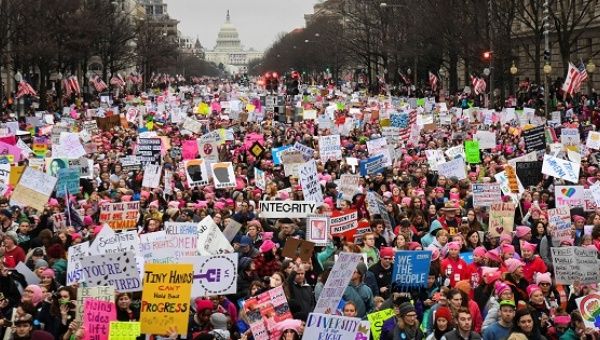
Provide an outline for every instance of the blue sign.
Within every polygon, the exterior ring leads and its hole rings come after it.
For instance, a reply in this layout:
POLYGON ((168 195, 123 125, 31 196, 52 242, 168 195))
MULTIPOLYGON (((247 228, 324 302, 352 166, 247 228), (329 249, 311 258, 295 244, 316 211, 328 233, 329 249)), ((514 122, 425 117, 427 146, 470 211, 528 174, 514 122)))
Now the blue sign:
POLYGON ((459 254, 460 258, 464 260, 467 264, 469 264, 473 263, 473 252, 463 252, 459 254))
POLYGON ((382 154, 375 156, 371 157, 365 160, 360 160, 359 165, 360 176, 365 176, 374 174, 385 171, 385 165, 384 167, 385 162, 383 158, 385 156, 382 154))
POLYGON ((67 194, 72 194, 74 195, 80 193, 80 172, 78 169, 62 168, 58 170, 58 180, 56 186, 56 197, 63 197, 67 194))
POLYGON ((426 288, 427 284, 431 261, 432 251, 397 251, 395 254, 395 259, 392 276, 392 282, 401 287, 408 289, 421 287, 426 288))
POLYGON ((280 153, 285 150, 292 147, 290 146, 292 145, 287 145, 285 146, 284 146, 276 148, 272 148, 271 152, 274 165, 279 165, 281 164, 280 153))

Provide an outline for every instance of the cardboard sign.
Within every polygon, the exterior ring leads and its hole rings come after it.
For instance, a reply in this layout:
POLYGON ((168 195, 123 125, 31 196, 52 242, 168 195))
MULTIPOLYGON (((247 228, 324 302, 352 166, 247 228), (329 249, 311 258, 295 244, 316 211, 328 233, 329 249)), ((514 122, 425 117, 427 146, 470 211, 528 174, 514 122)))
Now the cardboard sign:
POLYGON ((85 281, 90 287, 99 286, 113 286, 117 292, 130 292, 142 290, 134 253, 130 252, 125 252, 117 255, 113 254, 99 255, 84 257, 81 261, 85 277, 85 281))
POLYGON ((186 335, 188 330, 188 324, 191 306, 190 305, 191 293, 193 278, 193 264, 157 264, 149 263, 145 265, 143 280, 144 287, 140 311, 141 332, 147 334, 169 335, 173 331, 181 335, 186 335))
POLYGON ((132 202, 106 203, 100 206, 100 210, 99 221, 106 223, 114 230, 124 230, 136 228, 140 213, 139 208, 140 201, 134 201, 132 202))
POLYGON ((24 172, 11 196, 10 203, 12 205, 17 205, 22 207, 29 206, 41 212, 42 212, 54 188, 58 179, 42 172, 27 168, 24 172))
POLYGON ((231 254, 227 254, 204 256, 183 257, 179 260, 183 263, 193 263, 193 276, 192 297, 203 296, 210 296, 235 294, 237 290, 238 268, 238 256, 235 252, 231 254))
POLYGON ((419 288, 423 288, 427 287, 427 280, 428 278, 432 252, 428 250, 422 251, 395 251, 395 260, 392 275, 392 283, 400 284, 404 287, 419 288))
POLYGON ((294 260, 300 256, 301 260, 306 262, 310 261, 314 248, 315 244, 312 242, 294 238, 288 237, 285 242, 285 245, 282 251, 283 256, 294 260))
POLYGON ((525 187, 533 186, 537 186, 543 179, 542 169, 543 163, 542 161, 531 161, 527 162, 517 162, 515 167, 517 176, 521 182, 525 187))
POLYGON ((328 240, 328 236, 330 233, 330 218, 327 216, 309 216, 306 220, 306 240, 312 242, 318 246, 323 246, 327 244, 328 240))
POLYGON ((496 183, 472 183, 473 201, 473 205, 477 207, 488 206, 501 201, 501 192, 500 185, 496 183))
POLYGON ((341 252, 336 260, 317 302, 314 311, 316 313, 326 313, 324 312, 334 313, 337 309, 339 303, 355 269, 358 264, 362 259, 362 254, 354 253, 341 252))
POLYGON ((259 218, 271 218, 275 219, 287 217, 292 218, 304 218, 311 214, 315 213, 319 206, 316 202, 300 201, 259 201, 259 218))
POLYGON ((102 130, 105 131, 109 131, 113 128, 119 126, 121 126, 121 120, 119 115, 113 115, 108 117, 102 118, 96 118, 96 122, 98 127, 102 130))
POLYGON ((310 313, 305 326, 302 339, 337 339, 360 340, 366 340, 370 339, 369 321, 364 321, 359 318, 317 313, 310 313), (331 325, 338 325, 338 327, 331 327, 331 325))
POLYGON ((541 125, 536 127, 528 129, 523 131, 523 135, 525 143, 526 152, 530 152, 534 151, 545 150, 546 146, 545 131, 545 126, 541 125))
POLYGON ((513 230, 514 219, 515 211, 515 205, 512 203, 495 203, 490 206, 491 207, 489 219, 489 224, 488 231, 492 237, 497 237, 504 233, 505 234, 511 234, 513 230))
POLYGON ((576 281, 583 285, 592 284, 597 284, 600 280, 600 268, 597 256, 597 251, 594 249, 588 249, 584 247, 574 247, 551 247, 553 267, 555 276, 555 280, 557 284, 572 284, 576 281))
POLYGON ((139 143, 137 147, 137 151, 136 155, 140 160, 143 166, 151 163, 160 164, 161 162, 162 141, 161 138, 139 138, 139 143))
POLYGON ((116 320, 116 307, 114 302, 105 301, 89 298, 84 300, 85 317, 83 319, 83 324, 85 331, 85 335, 84 339, 89 340, 107 340, 109 335, 110 322, 116 320))
POLYGON ((245 300, 243 304, 243 308, 246 314, 251 331, 255 340, 262 340, 279 339, 282 333, 275 327, 278 322, 293 318, 288 305, 286 297, 282 286, 279 287, 272 289, 257 296, 245 300), (270 322, 265 322, 265 320, 270 320, 270 322))
POLYGON ((76 320, 82 321, 84 313, 84 301, 90 298, 97 300, 108 302, 114 302, 115 298, 115 291, 114 287, 110 286, 86 287, 79 286, 77 289, 77 294, 76 313, 76 320))
POLYGON ((202 123, 190 117, 187 117, 184 122, 182 128, 185 130, 189 131, 198 135, 201 134, 202 130, 202 123))
POLYGON ((221 162, 219 163, 212 163, 210 164, 213 176, 214 185, 216 189, 231 188, 236 188, 236 180, 232 163, 230 162, 221 162))

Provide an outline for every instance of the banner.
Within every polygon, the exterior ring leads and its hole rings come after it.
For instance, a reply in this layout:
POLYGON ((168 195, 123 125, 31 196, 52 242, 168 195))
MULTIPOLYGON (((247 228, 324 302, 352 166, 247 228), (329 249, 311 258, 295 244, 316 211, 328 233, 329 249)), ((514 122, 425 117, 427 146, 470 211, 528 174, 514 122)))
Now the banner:
POLYGON ((230 162, 222 162, 220 163, 211 163, 210 165, 212 170, 214 185, 216 189, 231 188, 236 188, 236 180, 232 163, 230 162))
POLYGON ((528 129, 523 132, 523 136, 525 144, 526 152, 528 153, 533 151, 537 151, 546 150, 545 128, 544 124, 536 127, 528 129))
POLYGON ((352 210, 344 213, 337 211, 332 212, 330 219, 330 233, 335 236, 338 235, 343 234, 353 229, 357 228, 358 224, 358 214, 356 210, 352 210))
POLYGON ((299 166, 299 181, 302 188, 303 194, 304 199, 308 201, 321 202, 323 201, 322 189, 318 178, 317 167, 314 159, 299 166))
POLYGON ((359 171, 361 176, 368 176, 385 171, 385 161, 384 156, 381 154, 376 156, 370 157, 368 159, 360 160, 359 163, 359 171))
POLYGON ((140 201, 131 201, 133 202, 111 203, 105 203, 100 206, 100 210, 99 221, 106 223, 114 230, 118 230, 135 229, 138 221, 140 212, 139 207, 140 201))
POLYGON ((323 288, 315 307, 314 312, 317 313, 335 313, 345 290, 357 265, 362 259, 362 254, 354 253, 341 252, 338 257, 323 288))
POLYGON ((85 317, 83 319, 83 324, 85 331, 84 340, 107 340, 109 335, 110 322, 116 320, 116 307, 114 301, 104 301, 91 298, 86 298, 84 302, 85 317))
POLYGON ((179 260, 183 263, 193 263, 193 274, 192 297, 203 296, 211 296, 235 294, 237 290, 238 268, 238 255, 234 253, 217 255, 203 256, 184 257, 179 260))
POLYGON ((162 140, 159 138, 139 138, 139 143, 137 147, 137 151, 136 155, 139 158, 142 165, 146 165, 152 163, 160 164, 161 160, 161 153, 162 149, 161 144, 162 140))
POLYGON ((442 163, 438 165, 438 171, 439 175, 442 175, 448 178, 455 177, 459 180, 466 179, 467 177, 465 166, 465 160, 462 158, 456 158, 448 162, 442 163))
POLYGON ((379 340, 381 334, 383 323, 390 318, 396 315, 392 308, 388 308, 374 313, 368 314, 367 318, 370 324, 370 328, 372 336, 373 336, 373 340, 379 340))
POLYGON ((555 188, 555 199, 557 208, 562 207, 572 208, 584 206, 584 187, 579 185, 575 186, 560 186, 558 184, 555 188))
POLYGON ((136 263, 135 254, 131 252, 126 252, 119 254, 107 254, 84 257, 81 262, 85 277, 85 282, 89 287, 100 286, 113 286, 117 292, 132 292, 142 290, 139 274, 136 263))
POLYGON ((557 284, 572 284, 577 281, 581 285, 596 284, 600 281, 600 268, 597 256, 597 251, 594 249, 589 249, 582 247, 572 247, 551 247, 553 268, 555 276, 555 280, 557 284))
POLYGON ((407 288, 408 289, 419 288, 426 288, 431 260, 431 251, 426 250, 424 251, 395 251, 395 260, 392 275, 392 283, 398 283, 407 288))
POLYGON ((489 224, 488 231, 492 237, 497 237, 503 234, 511 234, 513 230, 514 219, 515 211, 515 205, 512 203, 495 203, 490 206, 491 207, 489 219, 489 224))
POLYGON ((546 175, 555 177, 566 180, 572 183, 578 183, 580 169, 581 165, 580 164, 561 159, 547 154, 545 154, 543 160, 542 173, 546 175))
POLYGON ((201 159, 185 160, 184 165, 187 180, 189 187, 202 186, 209 184, 209 173, 207 169, 205 160, 201 159))
POLYGON ((10 206, 15 205, 23 207, 29 206, 43 213, 46 204, 54 188, 57 181, 57 178, 36 170, 30 168, 26 168, 12 194, 10 201, 10 206))
POLYGON ((192 264, 159 264, 147 263, 145 266, 143 280, 144 287, 140 311, 141 332, 146 334, 169 335, 172 330, 181 335, 187 335, 189 318, 191 306, 190 307, 191 292, 193 277, 193 268, 192 264))
POLYGON ((259 218, 272 218, 276 219, 285 217, 292 218, 304 218, 311 214, 315 213, 319 206, 316 202, 302 201, 259 201, 259 218))
POLYGON ((489 206, 494 203, 497 203, 501 201, 501 192, 500 185, 496 183, 472 183, 473 201, 473 206, 480 207, 489 206))
POLYGON ((527 162, 517 162, 515 167, 517 176, 521 182, 523 186, 528 187, 533 186, 537 186, 543 179, 542 169, 543 163, 542 161, 529 161, 527 162))
POLYGON ((365 340, 369 340, 370 338, 369 321, 364 321, 359 318, 317 313, 310 313, 307 320, 302 338, 307 340, 324 339, 365 340))
POLYGON ((340 160, 342 157, 342 152, 341 148, 340 135, 330 135, 326 136, 321 136, 318 138, 319 142, 319 152, 320 158, 323 163, 327 162, 329 160, 340 160))
POLYGON ((291 319, 292 315, 282 286, 279 286, 261 294, 250 298, 244 301, 243 306, 250 328, 255 340, 262 340, 279 339, 282 333, 275 327, 277 323, 287 319, 291 319))

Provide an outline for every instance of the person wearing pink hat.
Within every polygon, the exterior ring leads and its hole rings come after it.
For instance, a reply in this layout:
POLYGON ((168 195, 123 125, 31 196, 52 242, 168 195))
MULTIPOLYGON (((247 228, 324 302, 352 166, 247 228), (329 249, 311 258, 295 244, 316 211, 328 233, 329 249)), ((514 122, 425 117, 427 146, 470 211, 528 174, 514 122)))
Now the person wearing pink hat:
POLYGON ((454 287, 457 282, 463 280, 470 280, 471 274, 469 267, 464 260, 460 258, 459 254, 460 250, 460 243, 455 241, 447 243, 448 254, 446 258, 442 261, 441 270, 442 274, 448 283, 450 287, 454 287))
POLYGON ((523 268, 523 273, 524 277, 529 283, 533 283, 533 279, 536 273, 543 273, 547 271, 547 267, 543 260, 537 255, 535 253, 537 246, 533 244, 526 241, 521 241, 521 258, 525 264, 523 268))
POLYGON ((511 258, 506 260, 505 260, 501 268, 504 273, 504 282, 510 286, 512 291, 515 296, 515 302, 524 301, 528 301, 527 286, 530 284, 523 278, 523 269, 524 263, 520 260, 511 258))
POLYGON ((273 275, 273 273, 281 270, 281 264, 278 260, 276 254, 278 248, 277 244, 270 240, 265 240, 262 244, 259 249, 260 253, 255 259, 255 266, 259 277, 265 277, 273 275))
MULTIPOLYGON (((501 308, 500 303, 502 301, 514 301, 514 300, 514 296, 511 289, 507 284, 500 281, 495 281, 493 288, 493 295, 490 297, 486 306, 488 306, 487 313, 482 325, 482 329, 484 330, 484 335, 494 328, 487 330, 485 330, 489 327, 494 325, 499 320, 502 315, 499 313, 501 308)), ((514 302, 513 303, 513 308, 512 313, 514 316, 514 302)), ((508 326, 509 331, 510 330, 511 326, 508 326)))
POLYGON ((469 270, 471 272, 471 276, 470 280, 473 289, 477 288, 483 279, 482 274, 482 267, 486 264, 486 260, 485 256, 488 251, 482 246, 478 246, 473 251, 473 259, 472 263, 468 264, 469 270))
POLYGON ((502 255, 503 260, 514 258, 515 252, 515 248, 513 245, 504 243, 500 247, 500 248, 502 255))

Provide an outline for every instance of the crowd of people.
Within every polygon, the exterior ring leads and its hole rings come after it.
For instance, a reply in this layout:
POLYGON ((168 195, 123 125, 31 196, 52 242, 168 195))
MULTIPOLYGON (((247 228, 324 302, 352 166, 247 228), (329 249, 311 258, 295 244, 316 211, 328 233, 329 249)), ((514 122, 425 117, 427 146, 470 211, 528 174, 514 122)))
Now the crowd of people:
MULTIPOLYGON (((94 163, 92 176, 80 179, 80 194, 58 197, 55 192, 41 210, 10 204, 14 185, 7 185, 0 203, 0 223, 2 236, 0 274, 0 335, 7 339, 83 339, 86 331, 77 315, 77 285, 66 286, 68 248, 94 238, 102 228, 99 208, 106 203, 140 201, 140 217, 136 227, 140 235, 162 230, 166 222, 199 222, 209 215, 222 231, 233 220, 242 225, 230 244, 239 257, 236 294, 192 297, 187 339, 254 339, 249 318, 244 311, 243 300, 282 286, 292 317, 269 326, 278 330, 276 339, 300 339, 340 252, 364 254, 343 294, 339 309, 327 312, 367 320, 368 315, 391 308, 393 313, 371 337, 382 340, 523 339, 599 339, 598 323, 591 327, 577 306, 576 300, 597 292, 597 284, 556 284, 552 258, 552 228, 546 211, 556 207, 554 186, 572 183, 546 174, 538 184, 526 187, 516 198, 513 224, 504 226, 509 231, 501 234, 489 232, 489 208, 474 204, 472 183, 494 183, 510 160, 527 154, 523 136, 524 126, 534 122, 545 124, 543 116, 529 117, 528 123, 485 119, 476 108, 471 115, 452 115, 450 124, 442 124, 438 118, 456 107, 466 109, 472 106, 471 96, 449 98, 446 113, 437 104, 428 108, 414 107, 408 98, 376 96, 330 87, 307 87, 304 94, 287 98, 287 106, 267 108, 258 99, 265 91, 223 80, 205 79, 199 84, 178 87, 165 84, 146 93, 120 95, 109 107, 103 96, 89 103, 73 103, 68 109, 52 113, 53 119, 31 126, 32 119, 5 114, 5 121, 18 120, 18 131, 32 132, 15 138, 31 149, 18 165, 27 165, 37 158, 52 158, 52 150, 43 156, 33 152, 35 140, 52 135, 47 126, 67 121, 70 131, 83 131, 84 122, 95 118, 88 115, 109 116, 113 106, 125 115, 129 109, 145 107, 134 121, 102 130, 92 137, 97 149, 87 155, 94 163), (308 259, 283 257, 282 250, 290 239, 307 239, 305 218, 261 218, 259 201, 304 201, 303 186, 296 176, 288 176, 271 150, 298 143, 313 149, 323 201, 317 203, 320 216, 356 210, 357 224, 368 231, 354 238, 328 234, 326 245, 316 246, 308 259), (217 189, 214 184, 190 186, 183 168, 183 143, 222 128, 232 133, 218 148, 219 161, 234 163, 235 188, 217 189), (425 152, 429 150, 446 150, 462 144, 480 130, 494 132, 497 146, 482 151, 479 163, 465 164, 467 178, 447 177, 436 172, 425 152), (120 159, 136 154, 139 134, 150 132, 169 140, 170 148, 161 154, 161 166, 174 174, 167 186, 162 179, 158 188, 143 187, 144 170, 125 170, 120 159), (349 160, 370 158, 367 141, 384 137, 389 138, 391 164, 381 171, 361 176, 353 195, 347 197, 339 191, 341 175, 360 173, 349 160), (431 250, 431 261, 426 288, 408 288, 392 280, 397 251, 431 250), (407 136, 384 136, 386 111, 433 113, 434 120, 425 126, 416 121, 409 123, 407 136), (319 137, 341 134, 341 157, 324 161, 319 157, 319 137), (174 109, 202 123, 201 131, 189 132, 182 127, 183 120, 171 121, 174 109), (369 191, 380 196, 387 214, 377 213, 367 200, 369 191), (22 263, 38 277, 40 283, 31 285, 18 267, 22 263), (249 135, 258 136, 264 152, 253 154, 249 135), (235 115, 224 102, 237 100, 245 103, 235 115), (316 111, 317 118, 304 119, 296 107, 316 111), (255 176, 255 167, 264 172, 266 181, 262 189, 255 176), (53 215, 65 213, 67 224, 59 225, 53 215), (211 112, 198 113, 198 103, 206 103, 211 112)), ((577 246, 600 251, 600 211, 572 206, 572 238, 559 246, 577 246)), ((558 103, 563 125, 587 131, 598 128, 596 107, 569 107, 558 103)), ((581 157, 580 184, 588 188, 599 178, 597 150, 586 148, 583 137, 577 150, 581 157)), ((118 321, 139 321, 141 292, 115 294, 118 321)), ((179 338, 177 334, 147 334, 152 338, 179 338)), ((537 151, 536 160, 542 160, 545 151, 537 151)), ((497 107, 495 117, 506 114, 497 107)), ((511 196, 502 194, 503 201, 510 201, 511 196)))

